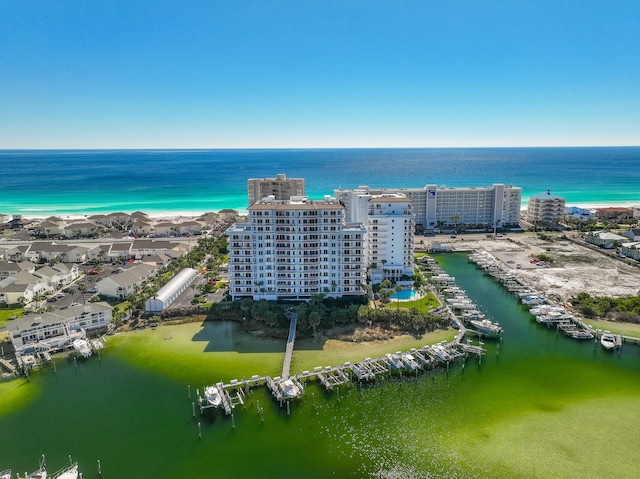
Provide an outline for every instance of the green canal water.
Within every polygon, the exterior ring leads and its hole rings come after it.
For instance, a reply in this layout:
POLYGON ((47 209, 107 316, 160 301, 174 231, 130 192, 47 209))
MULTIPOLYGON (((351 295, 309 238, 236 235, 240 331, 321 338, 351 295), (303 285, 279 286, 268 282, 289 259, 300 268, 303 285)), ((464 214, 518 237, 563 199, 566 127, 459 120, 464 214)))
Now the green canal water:
MULTIPOLYGON (((496 354, 496 342, 485 342, 488 352, 481 365, 474 359, 445 372, 385 380, 364 388, 350 386, 329 394, 313 382, 302 401, 292 403, 290 416, 276 404, 264 388, 256 388, 247 398, 246 408, 236 408, 233 420, 218 413, 193 416, 187 385, 191 385, 192 395, 206 383, 259 374, 279 375, 285 344, 241 332, 235 324, 219 323, 191 324, 126 334, 110 339, 107 352, 85 361, 57 358, 55 371, 51 366, 33 374, 30 383, 22 379, 0 384, 0 469, 34 470, 42 453, 53 471, 67 464, 69 454, 78 461, 85 478, 98 478, 97 460, 101 460, 102 478, 251 477, 548 478, 640 477, 637 466, 640 440, 640 347, 625 344, 620 355, 604 351, 597 343, 572 341, 535 323, 527 310, 502 288, 468 263, 464 254, 441 255, 438 260, 485 313, 499 321, 504 329, 504 340, 496 354), (264 409, 263 421, 257 410, 258 402, 264 409)), ((293 371, 342 362, 313 342, 300 342, 294 354, 293 371)))

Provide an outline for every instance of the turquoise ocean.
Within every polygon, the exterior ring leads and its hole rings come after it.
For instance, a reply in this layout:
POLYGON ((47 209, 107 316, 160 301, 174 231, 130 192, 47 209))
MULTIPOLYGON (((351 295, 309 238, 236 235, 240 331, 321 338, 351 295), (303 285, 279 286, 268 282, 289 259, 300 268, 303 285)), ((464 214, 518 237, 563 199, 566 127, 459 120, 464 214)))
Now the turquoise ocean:
POLYGON ((241 210, 247 207, 247 178, 274 177, 278 173, 305 178, 307 193, 311 198, 320 198, 338 188, 353 188, 363 184, 373 187, 421 187, 427 184, 445 185, 449 187, 484 186, 500 183, 523 187, 523 207, 530 195, 549 190, 566 198, 568 205, 626 205, 640 203, 640 147, 577 147, 573 148, 472 148, 450 149, 300 149, 196 150, 0 150, 0 213, 31 216, 96 214, 118 211, 131 212, 139 210, 152 214, 169 213, 199 213, 230 208, 241 210))

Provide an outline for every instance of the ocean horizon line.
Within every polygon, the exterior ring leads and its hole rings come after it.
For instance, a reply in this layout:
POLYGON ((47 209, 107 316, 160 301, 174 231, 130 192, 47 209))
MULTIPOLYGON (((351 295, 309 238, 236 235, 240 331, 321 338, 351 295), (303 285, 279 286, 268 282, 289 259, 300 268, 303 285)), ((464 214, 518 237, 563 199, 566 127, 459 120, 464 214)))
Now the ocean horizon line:
POLYGON ((510 149, 595 149, 614 148, 618 149, 635 148, 640 148, 640 144, 636 145, 535 145, 531 146, 513 145, 489 146, 328 146, 316 147, 312 146, 250 147, 235 147, 231 146, 225 147, 107 147, 103 148, 99 147, 81 148, 77 147, 65 148, 0 148, 0 153, 6 152, 10 153, 21 152, 102 152, 115 152, 119 151, 126 152, 159 152, 163 151, 176 152, 221 151, 294 151, 298 150, 313 151, 353 150, 471 150, 510 149))

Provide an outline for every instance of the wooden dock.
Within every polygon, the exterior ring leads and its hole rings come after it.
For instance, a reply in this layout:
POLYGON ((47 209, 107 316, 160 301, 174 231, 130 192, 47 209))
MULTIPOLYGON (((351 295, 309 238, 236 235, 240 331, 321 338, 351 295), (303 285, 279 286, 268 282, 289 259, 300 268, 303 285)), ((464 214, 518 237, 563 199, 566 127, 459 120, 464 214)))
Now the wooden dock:
POLYGON ((296 312, 291 314, 290 327, 289 334, 286 346, 285 355, 281 377, 285 380, 289 378, 290 372, 290 368, 293 350, 295 341, 297 322, 297 316, 296 312))
POLYGON ((14 375, 18 375, 18 369, 9 361, 5 359, 0 359, 0 365, 10 373, 14 375))

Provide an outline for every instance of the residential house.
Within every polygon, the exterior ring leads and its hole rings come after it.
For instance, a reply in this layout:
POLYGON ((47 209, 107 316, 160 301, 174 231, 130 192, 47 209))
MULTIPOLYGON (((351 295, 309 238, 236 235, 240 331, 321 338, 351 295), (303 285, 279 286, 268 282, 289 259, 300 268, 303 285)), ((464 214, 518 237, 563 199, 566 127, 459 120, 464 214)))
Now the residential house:
POLYGON ((115 212, 108 215, 112 226, 117 228, 122 229, 128 226, 131 222, 131 218, 128 214, 121 212, 115 212))
POLYGON ((100 295, 122 299, 131 294, 135 294, 138 290, 142 288, 144 283, 152 279, 156 273, 156 267, 146 264, 136 264, 135 266, 120 273, 114 274, 99 281, 95 285, 100 295))
POLYGON ((38 241, 40 242, 33 242, 29 248, 26 256, 32 261, 37 262, 49 262, 53 260, 57 260, 65 262, 81 263, 87 260, 87 256, 88 248, 81 246, 77 246, 52 242, 38 241))
POLYGON ((226 222, 231 221, 237 219, 239 215, 238 211, 231 209, 223 209, 218 212, 219 218, 226 222))
POLYGON ((99 214, 97 215, 93 215, 88 217, 87 219, 91 222, 97 225, 107 228, 111 227, 111 221, 110 217, 106 215, 99 214))
POLYGON ((596 215, 598 219, 612 220, 617 222, 622 221, 629 219, 633 217, 633 211, 631 208, 621 207, 608 207, 606 208, 600 208, 596 209, 596 215))
POLYGON ((34 300, 35 295, 32 286, 28 284, 15 282, 15 278, 10 277, 0 281, 0 304, 14 305, 20 303, 20 298, 24 298, 24 304, 27 304, 34 300))
POLYGON ((207 212, 200 216, 201 217, 196 218, 196 221, 202 222, 206 227, 210 227, 214 226, 218 224, 219 216, 217 213, 213 212, 207 212))
POLYGON ((623 235, 633 240, 634 241, 640 241, 640 228, 632 228, 628 231, 623 233, 623 235))
POLYGON ((4 279, 10 276, 17 274, 18 272, 25 271, 32 273, 35 271, 35 264, 28 261, 17 262, 13 262, 2 260, 0 260, 0 280, 4 279))
POLYGON ((188 235, 197 234, 201 233, 203 225, 200 221, 186 221, 181 223, 177 224, 178 232, 181 235, 188 235))
POLYGON ((10 261, 16 262, 23 261, 37 261, 37 257, 35 260, 28 255, 31 245, 19 245, 17 246, 12 246, 5 250, 4 255, 4 259, 10 261))
POLYGON ((143 256, 140 260, 143 264, 151 265, 159 268, 167 265, 173 259, 165 253, 159 253, 154 255, 147 255, 143 256))
POLYGON ((38 315, 31 315, 11 321, 7 325, 10 339, 17 355, 33 353, 40 351, 56 351, 69 347, 73 339, 88 334, 96 334, 106 331, 112 320, 112 307, 104 301, 82 305, 72 306, 66 309, 49 312, 38 315))
POLYGON ((622 243, 620 247, 620 254, 621 254, 627 257, 635 260, 640 261, 640 242, 629 242, 627 243, 622 243))
POLYGON ((64 220, 56 216, 52 216, 42 221, 36 229, 37 234, 42 235, 48 238, 53 237, 63 236, 66 224, 64 220))
POLYGON ((43 296, 53 291, 52 287, 46 280, 27 271, 20 271, 0 281, 0 302, 8 304, 19 304, 19 297, 24 297, 27 303, 31 302, 37 296, 43 296))
POLYGON ((594 232, 585 236, 585 241, 588 243, 593 244, 602 248, 608 249, 612 249, 620 245, 627 240, 627 238, 610 232, 594 232))
POLYGON ((112 244, 109 253, 109 260, 123 260, 129 259, 134 257, 131 251, 133 242, 118 242, 112 244))
POLYGON ((110 261, 110 252, 112 245, 110 244, 100 244, 102 245, 97 245, 91 248, 87 252, 87 260, 94 261, 99 261, 103 262, 110 261))
POLYGON ((64 237, 69 238, 92 237, 97 235, 99 231, 99 226, 92 222, 79 222, 66 225, 64 229, 64 237))
POLYGON ((175 236, 179 234, 179 229, 177 224, 173 222, 161 222, 154 225, 154 229, 156 236, 175 236))
POLYGON ((132 214, 132 223, 131 232, 135 235, 141 236, 145 236, 154 233, 155 227, 153 220, 143 217, 134 217, 132 214))

